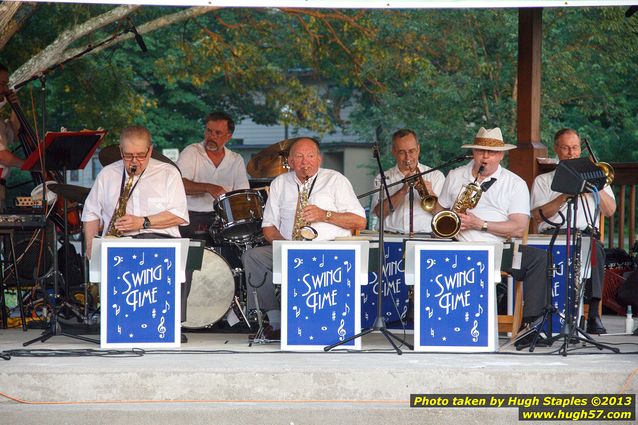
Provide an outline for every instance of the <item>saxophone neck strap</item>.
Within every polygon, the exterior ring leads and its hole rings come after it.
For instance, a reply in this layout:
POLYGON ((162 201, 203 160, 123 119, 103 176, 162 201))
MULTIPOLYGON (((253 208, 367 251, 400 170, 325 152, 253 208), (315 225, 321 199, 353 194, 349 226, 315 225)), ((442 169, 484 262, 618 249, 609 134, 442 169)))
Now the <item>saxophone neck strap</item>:
MULTIPOLYGON (((126 168, 123 164, 123 169, 121 181, 120 193, 120 197, 122 196, 124 189, 127 176, 127 173, 126 168)), ((146 170, 147 169, 144 169, 133 186, 131 188, 128 195, 130 196, 133 192, 140 180, 141 180, 142 176, 146 170)))
MULTIPOLYGON (((318 171, 314 178, 310 187, 307 195, 308 197, 309 198, 313 190, 315 184, 317 180, 319 172, 318 174, 318 171)), ((299 184, 296 183, 298 191, 299 194, 300 190, 299 184)))

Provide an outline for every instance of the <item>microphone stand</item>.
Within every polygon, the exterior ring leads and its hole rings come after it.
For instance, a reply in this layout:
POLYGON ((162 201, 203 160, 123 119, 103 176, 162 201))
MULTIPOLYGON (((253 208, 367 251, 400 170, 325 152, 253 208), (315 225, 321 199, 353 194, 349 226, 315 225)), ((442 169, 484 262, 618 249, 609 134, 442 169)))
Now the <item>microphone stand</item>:
POLYGON ((584 292, 584 284, 585 280, 577 270, 580 271, 582 258, 578 261, 580 257, 581 241, 581 231, 573 229, 574 223, 577 216, 578 202, 575 195, 568 198, 567 205, 566 252, 567 262, 567 272, 565 275, 565 315, 564 322, 559 335, 548 338, 547 344, 551 346, 552 342, 563 339, 563 342, 558 351, 562 356, 567 356, 568 347, 570 343, 590 343, 600 349, 608 349, 615 353, 620 353, 619 349, 596 341, 588 334, 579 327, 577 322, 578 312, 582 307, 584 292), (580 282, 575 279, 578 275, 580 282), (574 295, 571 294, 573 288, 574 295))
POLYGON ((465 160, 472 157, 465 155, 456 158, 443 164, 420 173, 409 176, 397 182, 391 184, 387 184, 384 172, 380 160, 378 145, 374 145, 373 154, 376 159, 381 179, 381 186, 378 188, 358 196, 359 199, 379 192, 379 218, 378 267, 377 316, 372 327, 344 340, 334 344, 324 347, 324 351, 328 351, 340 345, 345 344, 355 339, 376 331, 380 332, 385 337, 395 350, 399 356, 403 353, 393 340, 393 339, 413 350, 413 346, 392 333, 386 327, 382 304, 383 304, 385 259, 384 252, 384 194, 387 194, 390 211, 394 211, 391 201, 388 188, 399 184, 403 184, 407 182, 415 182, 420 176, 465 160))
POLYGON ((384 336, 394 349, 398 355, 403 354, 401 350, 393 340, 393 339, 412 350, 414 347, 387 330, 383 313, 382 305, 384 290, 384 272, 385 268, 384 243, 384 193, 388 198, 388 205, 391 212, 394 211, 389 193, 383 168, 380 159, 379 149, 376 143, 373 149, 373 155, 376 159, 380 174, 381 182, 381 187, 371 193, 379 191, 379 214, 380 218, 379 223, 378 260, 378 266, 377 270, 378 276, 377 301, 377 315, 372 327, 344 340, 334 344, 324 347, 324 351, 328 351, 340 345, 345 344, 355 339, 376 331, 380 332, 384 336))

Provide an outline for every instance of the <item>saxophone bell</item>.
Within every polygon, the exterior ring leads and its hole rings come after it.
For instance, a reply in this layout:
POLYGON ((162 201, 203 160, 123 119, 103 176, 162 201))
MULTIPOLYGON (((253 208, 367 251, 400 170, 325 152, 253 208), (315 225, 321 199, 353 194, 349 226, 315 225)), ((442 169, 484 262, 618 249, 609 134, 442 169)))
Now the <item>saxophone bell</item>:
POLYGON ((436 236, 444 238, 453 238, 459 233, 461 226, 461 220, 458 214, 465 213, 467 209, 472 209, 477 205, 482 195, 482 190, 480 186, 477 182, 485 168, 482 164, 478 170, 476 179, 471 183, 464 185, 462 189, 450 210, 445 210, 441 211, 434 216, 431 223, 432 231, 436 236))
POLYGON ((137 169, 137 165, 133 164, 129 167, 129 174, 132 175, 136 173, 137 169))

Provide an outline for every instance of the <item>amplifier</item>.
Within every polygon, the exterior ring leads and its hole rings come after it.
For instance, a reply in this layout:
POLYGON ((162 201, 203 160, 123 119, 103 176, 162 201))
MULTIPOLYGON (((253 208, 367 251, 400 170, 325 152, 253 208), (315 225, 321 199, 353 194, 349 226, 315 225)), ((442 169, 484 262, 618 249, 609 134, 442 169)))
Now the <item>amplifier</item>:
POLYGON ((44 215, 30 214, 0 214, 0 229, 29 230, 41 228, 45 228, 47 224, 46 218, 44 215))

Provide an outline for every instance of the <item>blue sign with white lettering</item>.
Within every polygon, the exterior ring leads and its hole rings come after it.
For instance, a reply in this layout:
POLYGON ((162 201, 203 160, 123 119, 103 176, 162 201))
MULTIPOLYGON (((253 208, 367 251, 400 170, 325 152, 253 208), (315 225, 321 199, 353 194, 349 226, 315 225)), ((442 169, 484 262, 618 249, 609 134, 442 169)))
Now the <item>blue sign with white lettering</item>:
POLYGON ((420 250, 419 306, 419 314, 414 317, 419 321, 420 346, 449 347, 486 347, 490 345, 493 333, 489 328, 489 312, 494 309, 493 301, 490 307, 490 289, 494 284, 490 279, 489 254, 488 250, 474 250, 454 249, 454 245, 450 244, 449 249, 433 250, 420 250))
MULTIPOLYGON (((553 266, 554 270, 551 284, 552 298, 552 304, 560 314, 554 314, 552 321, 552 332, 557 333, 561 330, 565 309, 565 279, 568 266, 566 252, 567 248, 563 241, 557 241, 553 247, 552 251, 553 259, 553 266)), ((549 240, 546 244, 536 243, 531 243, 528 245, 547 251, 549 244, 549 240)))
POLYGON ((106 292, 103 296, 102 314, 105 315, 106 344, 138 344, 169 343, 175 340, 180 331, 176 326, 176 318, 180 313, 176 306, 176 296, 180 292, 176 286, 176 247, 139 247, 110 246, 106 248, 106 263, 107 271, 106 292))
MULTIPOLYGON (((388 329, 402 329, 404 322, 408 330, 413 328, 412 323, 406 323, 409 304, 409 290, 405 284, 404 267, 404 242, 400 241, 384 241, 384 255, 385 261, 384 268, 382 313, 388 329)), ((378 256, 378 248, 371 248, 370 253, 370 262, 371 268, 369 272, 368 285, 362 286, 361 295, 362 328, 368 328, 372 327, 377 316, 378 289, 379 285, 377 260, 378 256)))
MULTIPOLYGON (((287 249, 288 259, 286 266, 287 272, 287 279, 282 288, 282 298, 286 297, 284 304, 286 319, 286 346, 324 346, 336 343, 356 334, 359 330, 356 326, 355 314, 360 314, 355 304, 359 294, 358 287, 355 283, 357 271, 355 265, 356 248, 351 249, 287 249)), ((343 345, 348 348, 355 345, 354 340, 343 345)))

